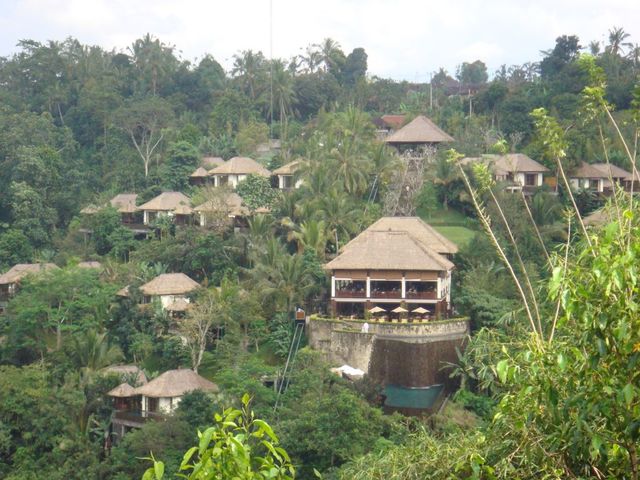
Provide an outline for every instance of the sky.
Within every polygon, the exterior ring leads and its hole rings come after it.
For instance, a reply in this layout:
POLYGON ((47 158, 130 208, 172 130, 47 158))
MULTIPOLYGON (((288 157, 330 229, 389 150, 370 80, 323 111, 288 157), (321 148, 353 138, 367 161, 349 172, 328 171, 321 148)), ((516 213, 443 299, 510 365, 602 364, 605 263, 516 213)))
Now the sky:
POLYGON ((583 47, 593 40, 604 42, 613 26, 623 27, 631 36, 630 41, 640 44, 640 0, 630 0, 431 0, 68 0, 0 0, 0 56, 9 56, 17 51, 17 40, 31 39, 43 42, 72 36, 84 43, 122 51, 147 32, 175 47, 182 59, 193 61, 209 53, 228 70, 232 65, 233 55, 243 50, 260 50, 267 56, 287 58, 304 53, 305 48, 328 37, 336 40, 347 54, 354 48, 363 47, 368 55, 369 74, 397 80, 426 82, 441 66, 453 74, 459 64, 480 59, 486 63, 491 74, 503 64, 509 65, 541 60, 540 50, 552 49, 558 35, 577 34, 583 47))

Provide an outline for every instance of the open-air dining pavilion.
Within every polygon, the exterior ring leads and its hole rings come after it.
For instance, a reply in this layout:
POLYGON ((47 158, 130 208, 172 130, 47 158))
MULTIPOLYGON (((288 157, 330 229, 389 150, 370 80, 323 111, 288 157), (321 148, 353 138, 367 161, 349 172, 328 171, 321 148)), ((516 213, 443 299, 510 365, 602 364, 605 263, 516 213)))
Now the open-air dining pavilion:
POLYGON ((383 217, 343 247, 339 255, 324 266, 331 271, 331 311, 334 316, 350 318, 364 318, 365 312, 372 313, 374 319, 414 319, 445 318, 449 313, 451 276, 454 265, 449 259, 457 251, 457 247, 417 217, 383 217), (370 310, 376 306, 386 311, 373 314, 370 310), (399 307, 406 308, 406 312, 392 312, 399 307), (419 308, 424 310, 413 312, 419 308))

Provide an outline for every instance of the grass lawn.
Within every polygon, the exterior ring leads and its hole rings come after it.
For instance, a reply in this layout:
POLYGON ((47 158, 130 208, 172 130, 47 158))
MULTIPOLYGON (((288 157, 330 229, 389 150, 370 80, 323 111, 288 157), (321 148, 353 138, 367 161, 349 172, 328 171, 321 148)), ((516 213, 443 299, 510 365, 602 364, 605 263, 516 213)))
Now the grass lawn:
POLYGON ((468 218, 463 214, 451 208, 446 210, 440 209, 433 211, 429 214, 423 211, 418 210, 418 215, 426 222, 431 225, 440 233, 460 247, 462 247, 469 243, 477 231, 477 223, 475 219, 468 218))
POLYGON ((434 229, 443 235, 448 239, 453 242, 460 247, 462 247, 469 243, 473 237, 477 232, 476 230, 473 230, 466 227, 458 226, 445 226, 433 225, 434 229))

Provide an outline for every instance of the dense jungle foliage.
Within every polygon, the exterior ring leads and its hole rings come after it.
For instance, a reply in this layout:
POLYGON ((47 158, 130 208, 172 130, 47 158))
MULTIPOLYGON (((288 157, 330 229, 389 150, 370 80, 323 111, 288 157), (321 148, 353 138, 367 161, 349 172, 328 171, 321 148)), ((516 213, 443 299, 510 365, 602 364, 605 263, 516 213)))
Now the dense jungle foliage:
MULTIPOLYGON (((61 268, 25 280, 0 319, 0 477, 10 479, 116 479, 173 477, 201 432, 221 443, 219 472, 257 471, 255 478, 421 479, 426 478, 639 478, 640 416, 638 288, 637 260, 640 250, 637 201, 620 192, 608 201, 609 225, 585 228, 580 218, 606 203, 591 192, 544 186, 528 201, 485 179, 485 172, 457 165, 458 156, 522 151, 549 168, 556 179, 582 162, 609 162, 634 171, 640 118, 640 50, 620 27, 611 29, 606 46, 593 41, 585 48, 576 36, 562 35, 538 60, 500 68, 491 79, 482 60, 462 63, 455 74, 440 69, 429 84, 398 82, 367 75, 367 53, 362 47, 346 53, 330 38, 292 59, 267 59, 261 52, 239 51, 228 73, 208 54, 196 63, 180 58, 177 48, 147 34, 121 53, 71 39, 42 43, 23 39, 15 56, 0 59, 0 272, 20 262, 52 262, 61 268), (473 334, 458 363, 446 367, 462 386, 444 411, 427 419, 382 414, 378 385, 336 378, 318 352, 302 348, 281 406, 274 412, 276 393, 265 381, 281 370, 292 338, 291 313, 297 305, 311 312, 326 312, 328 280, 322 265, 346 243, 382 215, 419 215, 459 243, 453 293, 456 311, 471 318, 473 334), (143 202, 166 190, 178 190, 195 199, 215 201, 215 191, 190 185, 187 179, 205 157, 230 158, 237 155, 252 157, 271 170, 302 158, 301 188, 281 193, 256 176, 243 181, 237 189, 252 212, 269 206, 271 214, 253 214, 245 231, 234 232, 224 214, 211 228, 155 222, 151 239, 137 240, 112 207, 89 216, 79 214, 83 206, 104 204, 118 192, 136 192, 143 202), (186 395, 169 421, 149 423, 108 448, 104 441, 114 409, 105 394, 122 380, 102 370, 113 363, 136 363, 152 378, 170 368, 189 367, 216 383, 223 393, 214 397, 198 391, 186 395), (455 138, 451 151, 426 151, 422 174, 407 183, 405 159, 377 139, 374 118, 390 113, 425 114, 455 138), (141 285, 164 272, 183 272, 204 285, 178 331, 158 304, 139 310, 141 285), (99 260, 101 269, 79 268, 82 260, 99 260), (250 435, 242 445, 229 447, 235 434, 250 435), (150 455, 163 461, 148 471, 150 455), (116 293, 129 285, 127 299, 116 293)), ((205 441, 198 448, 198 459, 214 452, 205 441)))

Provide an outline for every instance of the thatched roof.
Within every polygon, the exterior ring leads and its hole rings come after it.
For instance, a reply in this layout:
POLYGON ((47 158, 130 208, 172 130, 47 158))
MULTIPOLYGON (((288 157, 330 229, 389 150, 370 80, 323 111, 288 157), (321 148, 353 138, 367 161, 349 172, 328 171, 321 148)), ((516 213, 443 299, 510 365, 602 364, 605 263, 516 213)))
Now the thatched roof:
POLYGON ((108 396, 115 397, 124 398, 131 397, 136 395, 136 389, 127 383, 126 382, 119 385, 113 389, 106 393, 108 396))
MULTIPOLYGON (((248 207, 243 202, 242 198, 236 192, 229 192, 224 198, 228 211, 229 217, 247 216, 251 213, 248 207)), ((216 211, 219 207, 214 201, 210 200, 197 206, 193 210, 196 212, 209 212, 216 211)), ((269 208, 258 208, 255 213, 269 213, 269 208)))
POLYGON ((77 267, 79 268, 100 269, 102 268, 102 264, 100 262, 96 261, 83 261, 78 263, 77 267))
POLYGON ((198 167, 190 176, 190 178, 205 178, 209 176, 208 172, 205 168, 201 167, 198 167))
POLYGON ((198 283, 183 273, 166 273, 158 276, 140 287, 141 292, 146 295, 178 295, 190 293, 200 287, 198 283))
POLYGON ((384 125, 394 130, 401 128, 404 123, 406 119, 406 115, 402 114, 385 114, 380 119, 384 125))
POLYGON ((443 256, 430 249, 406 231, 374 231, 366 230, 358 236, 343 248, 342 253, 324 267, 330 270, 344 269, 349 270, 406 270, 429 271, 447 271, 453 269, 454 265, 443 256))
POLYGON ((453 142, 454 140, 452 137, 442 130, 429 119, 427 117, 420 115, 406 125, 384 139, 385 143, 398 144, 421 144, 430 143, 453 142))
POLYGON ((382 217, 364 231, 402 231, 408 233, 428 248, 440 254, 454 254, 458 252, 458 246, 449 240, 433 228, 418 217, 382 217))
POLYGON ((190 215, 194 212, 190 205, 180 204, 173 210, 173 214, 180 215, 190 215))
POLYGON ((470 164, 476 162, 482 162, 488 165, 496 176, 504 176, 511 173, 545 173, 549 171, 548 168, 524 154, 520 153, 510 153, 505 155, 490 154, 486 154, 479 157, 466 157, 461 160, 461 164, 470 164))
POLYGON ((255 174, 267 177, 271 176, 271 172, 253 159, 246 157, 233 157, 222 165, 219 166, 209 171, 210 176, 219 174, 224 175, 234 174, 239 175, 255 174))
POLYGON ((609 174, 601 170, 592 165, 582 162, 581 165, 570 174, 569 173, 569 178, 574 178, 597 179, 607 179, 609 174))
MULTIPOLYGON (((624 180, 631 181, 633 177, 632 173, 616 165, 603 163, 596 163, 591 165, 593 167, 600 171, 608 178, 610 173, 613 179, 620 179, 624 180)), ((636 174, 636 180, 640 179, 639 178, 637 172, 636 174)))
POLYGON ((190 198, 180 192, 164 192, 139 207, 139 210, 160 211, 175 211, 180 205, 190 207, 190 198))
POLYGON ((218 392, 219 388, 216 384, 202 377, 189 369, 178 369, 165 372, 145 385, 135 390, 136 394, 157 398, 162 397, 178 397, 195 390, 202 390, 208 392, 218 392))
POLYGON ((272 173, 275 175, 293 175, 300 167, 303 161, 299 160, 295 160, 276 169, 272 173))
POLYGON ((610 223, 615 220, 615 215, 613 211, 603 208, 595 211, 583 218, 583 223, 587 226, 598 226, 610 223))
POLYGON ((190 308, 193 305, 185 300, 185 299, 182 298, 178 298, 166 306, 166 310, 172 312, 183 312, 190 308))
POLYGON ((136 383, 141 385, 147 383, 147 379, 146 375, 142 369, 135 365, 113 365, 108 367, 104 368, 104 372, 107 373, 120 375, 123 379, 126 376, 136 376, 136 383))
POLYGON ((513 173, 517 172, 522 173, 544 173, 549 171, 548 168, 524 154, 520 153, 508 153, 510 154, 498 155, 486 155, 493 164, 497 174, 504 173, 513 173))
POLYGON ((80 213, 89 215, 97 213, 101 210, 100 207, 97 206, 93 204, 87 206, 80 210, 80 213))
POLYGON ((0 276, 0 284, 10 284, 17 283, 29 274, 36 274, 58 268, 54 263, 42 263, 40 264, 16 264, 9 270, 0 276))
POLYGON ((115 207, 120 213, 131 213, 137 211, 136 203, 138 195, 135 193, 121 193, 112 198, 110 201, 111 206, 115 207))
POLYGON ((205 168, 206 170, 210 170, 224 164, 224 159, 220 157, 203 157, 201 160, 201 166, 205 168))
POLYGON ((127 285, 116 292, 116 295, 122 297, 129 297, 129 285, 127 285))

